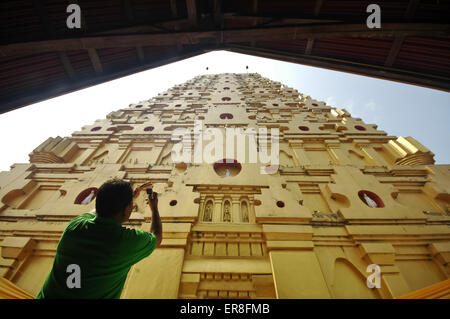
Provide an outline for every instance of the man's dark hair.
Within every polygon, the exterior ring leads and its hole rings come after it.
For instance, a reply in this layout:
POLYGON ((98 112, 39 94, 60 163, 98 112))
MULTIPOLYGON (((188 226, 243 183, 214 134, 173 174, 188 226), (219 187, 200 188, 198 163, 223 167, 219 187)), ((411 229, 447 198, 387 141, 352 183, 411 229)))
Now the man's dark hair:
POLYGON ((133 192, 132 188, 131 183, 120 179, 115 178, 107 181, 103 184, 101 186, 98 190, 96 198, 96 211, 98 216, 103 217, 111 217, 124 210, 132 201, 133 192))

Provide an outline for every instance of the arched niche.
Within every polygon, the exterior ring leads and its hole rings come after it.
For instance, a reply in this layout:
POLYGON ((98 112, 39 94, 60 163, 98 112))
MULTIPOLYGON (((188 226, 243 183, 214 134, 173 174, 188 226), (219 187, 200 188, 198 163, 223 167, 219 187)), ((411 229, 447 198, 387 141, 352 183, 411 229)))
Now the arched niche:
POLYGON ((232 222, 232 208, 231 199, 229 198, 225 198, 223 201, 222 206, 221 222, 232 222))
POLYGON ((91 203, 95 198, 97 194, 98 190, 96 187, 90 187, 92 188, 88 188, 79 193, 74 202, 74 204, 82 205, 86 205, 91 203))
POLYGON ((233 115, 230 113, 221 113, 219 117, 221 118, 219 119, 233 119, 233 115))
POLYGON ((241 164, 237 161, 232 159, 224 159, 214 163, 213 168, 217 175, 221 176, 222 177, 231 177, 235 176, 240 173, 240 172, 242 168, 241 164))
POLYGON ((213 221, 214 209, 214 203, 213 199, 209 198, 207 198, 203 206, 203 210, 202 219, 200 219, 204 222, 211 222, 213 221))
POLYGON ((251 219, 251 207, 249 202, 247 198, 241 198, 240 203, 240 218, 241 222, 245 223, 249 223, 251 219))

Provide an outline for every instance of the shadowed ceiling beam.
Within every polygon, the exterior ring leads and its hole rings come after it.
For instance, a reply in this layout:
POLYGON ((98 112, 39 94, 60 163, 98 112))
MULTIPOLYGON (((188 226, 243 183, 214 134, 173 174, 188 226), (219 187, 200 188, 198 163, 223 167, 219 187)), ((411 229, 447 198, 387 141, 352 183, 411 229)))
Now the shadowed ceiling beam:
POLYGON ((173 18, 176 18, 178 14, 177 13, 177 9, 176 0, 170 0, 170 5, 171 13, 173 18))
MULTIPOLYGON (((319 14, 323 3, 323 0, 316 0, 314 11, 314 15, 316 18, 319 14)), ((305 53, 306 54, 311 54, 314 43, 314 38, 309 38, 306 46, 305 53)))
MULTIPOLYGON (((99 56, 95 47, 80 47, 79 50, 87 50, 88 55, 92 65, 96 74, 99 75, 103 72, 103 70, 99 56)), ((84 12, 82 9, 80 13, 81 17, 81 29, 85 31, 89 30, 88 29, 87 20, 85 17, 84 12)), ((77 4, 81 7, 78 0, 71 0, 71 3, 76 4, 77 4)), ((70 48, 66 48, 67 51, 70 51, 70 48)), ((60 50, 55 50, 58 51, 62 51, 60 50)))
MULTIPOLYGON (((401 49, 401 47, 405 38, 405 36, 396 36, 393 42, 385 62, 385 66, 389 67, 394 65, 397 56, 401 49)), ((417 9, 419 2, 419 0, 410 0, 407 8, 404 15, 404 20, 409 20, 413 18, 417 9)))
MULTIPOLYGON (((258 0, 253 0, 252 7, 252 14, 257 15, 258 9, 258 0)), ((253 19, 253 24, 251 25, 256 26, 258 23, 258 19, 253 19)), ((251 46, 255 46, 256 42, 255 39, 252 39, 251 42, 251 46)))
POLYGON ((216 27, 222 28, 223 24, 223 20, 222 9, 221 10, 222 4, 222 0, 214 0, 213 3, 213 11, 214 23, 216 27))
MULTIPOLYGON (((42 0, 33 0, 33 3, 38 15, 40 18, 46 34, 50 37, 54 37, 54 30, 50 23, 48 16, 47 11, 41 1, 42 0)), ((70 61, 70 60, 65 51, 61 51, 57 53, 64 68, 66 73, 71 80, 74 80, 76 77, 76 73, 70 61)))
POLYGON ((430 88, 437 89, 450 92, 450 78, 446 77, 410 71, 403 69, 384 67, 377 65, 363 64, 349 60, 321 57, 312 55, 298 54, 294 54, 291 52, 285 52, 277 50, 265 49, 239 45, 230 45, 224 49, 234 52, 278 60, 306 65, 315 67, 319 67, 331 70, 347 72, 352 74, 363 75, 404 83, 417 85, 430 88))
POLYGON ((162 66, 167 64, 186 59, 205 53, 205 49, 199 49, 197 50, 183 53, 176 56, 172 56, 154 60, 145 64, 115 72, 110 72, 102 74, 96 77, 90 77, 85 80, 75 82, 69 85, 68 83, 61 83, 57 86, 53 86, 45 90, 32 90, 26 94, 22 94, 17 98, 13 98, 9 100, 2 101, 0 105, 0 114, 44 100, 86 88, 108 81, 113 80, 139 72, 162 66))
POLYGON ((384 65, 389 67, 393 65, 395 61, 398 54, 399 53, 405 37, 403 36, 399 36, 401 37, 395 37, 392 45, 390 49, 389 53, 387 57, 384 65))
MULTIPOLYGON (((130 0, 123 0, 124 9, 127 22, 131 23, 134 19, 134 17, 132 5, 131 6, 130 0)), ((141 45, 137 45, 136 48, 136 52, 140 63, 143 63, 145 59, 145 55, 144 53, 141 45)))
POLYGON ((382 29, 368 29, 365 24, 337 24, 276 27, 270 27, 250 28, 234 30, 210 31, 183 32, 141 34, 113 35, 38 41, 0 45, 0 55, 5 56, 27 52, 28 54, 46 52, 72 50, 129 47, 140 45, 165 46, 169 45, 198 43, 202 40, 208 40, 214 43, 218 38, 223 44, 230 43, 248 42, 252 40, 284 40, 328 38, 344 37, 369 38, 402 36, 445 37, 450 35, 450 24, 430 24, 398 23, 396 24, 384 24, 382 29))
POLYGON ((69 58, 66 53, 67 52, 61 51, 63 52, 59 52, 59 56, 62 63, 66 72, 71 80, 75 79, 76 78, 76 74, 75 70, 74 70, 69 58))
POLYGON ((187 9, 188 19, 190 23, 192 26, 196 26, 197 24, 197 13, 196 0, 186 0, 186 5, 187 9))
POLYGON ((102 73, 103 71, 102 65, 100 61, 100 59, 96 50, 91 48, 89 48, 88 51, 89 57, 94 68, 96 74, 98 75, 102 73))

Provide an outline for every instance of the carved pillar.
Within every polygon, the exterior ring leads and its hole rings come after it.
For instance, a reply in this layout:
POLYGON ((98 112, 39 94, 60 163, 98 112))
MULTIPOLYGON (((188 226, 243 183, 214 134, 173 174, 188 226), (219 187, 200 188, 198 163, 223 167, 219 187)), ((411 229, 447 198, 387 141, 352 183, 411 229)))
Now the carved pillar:
POLYGON ((249 203, 248 209, 249 219, 249 223, 256 223, 255 217, 254 204, 254 195, 248 195, 248 200, 249 198, 248 205, 249 203))
POLYGON ((214 197, 214 208, 213 213, 212 222, 219 223, 217 222, 222 222, 222 204, 224 196, 223 194, 215 194, 214 197))
POLYGON ((203 221, 205 205, 205 194, 200 194, 199 209, 198 221, 203 221))
POLYGON ((232 202, 231 200, 232 208, 232 222, 237 223, 243 222, 242 221, 240 213, 240 196, 238 195, 232 195, 232 202))

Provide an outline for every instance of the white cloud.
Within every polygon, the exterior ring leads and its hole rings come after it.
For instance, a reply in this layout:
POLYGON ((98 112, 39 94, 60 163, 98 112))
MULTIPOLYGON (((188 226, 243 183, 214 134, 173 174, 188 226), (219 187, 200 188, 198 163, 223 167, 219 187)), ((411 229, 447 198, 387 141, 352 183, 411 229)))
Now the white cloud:
POLYGON ((334 96, 329 96, 328 98, 327 96, 326 103, 327 105, 331 106, 335 106, 336 104, 336 100, 334 96))
POLYGON ((353 98, 351 99, 346 101, 344 105, 341 107, 344 108, 346 110, 354 117, 354 114, 353 114, 355 110, 354 109, 354 102, 353 98))
POLYGON ((365 104, 365 106, 368 110, 373 111, 374 111, 377 105, 376 104, 374 101, 369 101, 369 102, 365 104))

